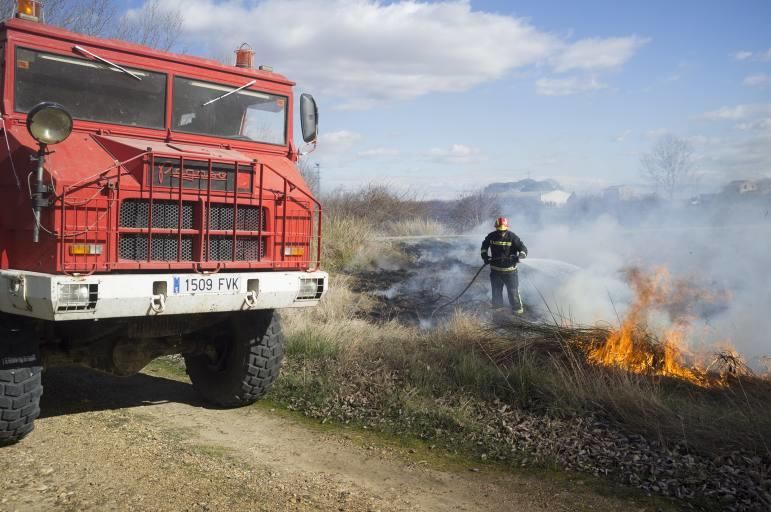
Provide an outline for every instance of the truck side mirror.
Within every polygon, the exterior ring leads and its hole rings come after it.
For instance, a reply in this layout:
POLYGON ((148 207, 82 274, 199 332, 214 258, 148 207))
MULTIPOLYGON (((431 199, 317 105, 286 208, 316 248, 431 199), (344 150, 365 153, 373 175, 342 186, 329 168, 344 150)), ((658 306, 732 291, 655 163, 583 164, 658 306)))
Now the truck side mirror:
POLYGON ((316 140, 318 129, 318 111, 316 103, 312 95, 306 94, 301 94, 300 99, 300 108, 301 128, 303 140, 308 143, 316 140))

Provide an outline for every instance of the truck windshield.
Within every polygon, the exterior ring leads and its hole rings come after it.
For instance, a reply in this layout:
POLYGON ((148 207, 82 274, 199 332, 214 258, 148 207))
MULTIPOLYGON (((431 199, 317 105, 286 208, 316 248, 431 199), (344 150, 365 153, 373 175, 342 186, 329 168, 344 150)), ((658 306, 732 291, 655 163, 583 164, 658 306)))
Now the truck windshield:
POLYGON ((44 101, 56 102, 64 106, 75 119, 152 128, 164 128, 165 122, 166 88, 166 74, 128 68, 142 79, 137 80, 119 70, 98 62, 75 57, 52 54, 17 47, 16 54, 15 85, 15 111, 28 112, 37 104, 44 101))
POLYGON ((261 142, 282 145, 286 143, 286 113, 287 97, 246 89, 235 92, 239 87, 176 77, 173 86, 173 129, 176 131, 261 142))

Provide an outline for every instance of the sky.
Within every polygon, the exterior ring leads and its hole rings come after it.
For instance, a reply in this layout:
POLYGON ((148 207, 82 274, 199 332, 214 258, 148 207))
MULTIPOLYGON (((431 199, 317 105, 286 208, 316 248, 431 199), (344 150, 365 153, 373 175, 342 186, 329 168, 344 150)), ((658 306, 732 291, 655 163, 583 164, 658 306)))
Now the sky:
MULTIPOLYGON (((297 83, 297 93, 313 93, 320 107, 320 136, 317 150, 304 158, 319 164, 323 191, 381 183, 412 192, 421 198, 450 198, 496 182, 526 178, 558 180, 568 191, 588 192, 619 184, 643 185, 639 158, 665 133, 685 139, 693 146, 700 189, 711 190, 730 180, 771 176, 771 2, 764 0, 635 1, 583 0, 471 1, 277 0, 170 0, 162 4, 181 8, 185 20, 176 50, 223 59, 244 41, 254 47, 257 64, 268 64, 297 83)), ((145 2, 124 1, 129 16, 145 2)))

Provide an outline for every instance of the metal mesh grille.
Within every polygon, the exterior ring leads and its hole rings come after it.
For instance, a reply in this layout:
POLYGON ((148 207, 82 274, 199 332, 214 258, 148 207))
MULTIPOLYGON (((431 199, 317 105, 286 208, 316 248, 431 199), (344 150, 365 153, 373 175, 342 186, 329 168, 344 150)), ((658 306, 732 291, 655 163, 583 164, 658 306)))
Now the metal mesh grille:
MULTIPOLYGON (((214 230, 232 230, 234 219, 234 209, 233 205, 215 204, 209 205, 209 229, 214 230)), ((247 231, 257 231, 260 229, 266 229, 265 216, 260 214, 259 207, 251 206, 239 206, 238 211, 238 217, 236 229, 247 231), (262 222, 262 227, 259 226, 262 222)))
POLYGON ((226 260, 232 260, 232 245, 233 239, 229 236, 211 236, 209 242, 209 259, 217 261, 226 260))
POLYGON ((238 238, 236 241, 236 261, 247 261, 260 259, 263 255, 263 245, 258 238, 238 238))
MULTIPOLYGON (((122 202, 120 212, 120 227, 143 228, 148 227, 149 209, 149 200, 128 199, 122 202)), ((174 229, 178 227, 179 217, 179 201, 157 200, 153 202, 152 217, 153 228, 174 229)), ((194 202, 182 202, 182 229, 194 229, 194 202)))
POLYGON ((249 206, 239 206, 238 211, 238 222, 237 229, 247 231, 256 231, 260 229, 266 230, 265 216, 260 214, 259 207, 249 206))
POLYGON ((119 244, 119 256, 121 259, 134 260, 148 260, 148 239, 146 236, 137 234, 126 234, 121 236, 119 244))
MULTIPOLYGON (((119 250, 121 259, 134 260, 140 261, 148 259, 148 249, 149 245, 147 236, 143 234, 125 234, 120 237, 119 250)), ((155 261, 177 261, 177 257, 178 239, 177 235, 163 235, 155 234, 152 240, 152 259, 155 261)), ((193 257, 193 241, 194 237, 189 235, 183 235, 181 242, 181 257, 180 261, 192 261, 193 257)))
MULTIPOLYGON (((264 244, 257 238, 245 238, 241 237, 236 239, 236 248, 235 261, 255 261, 264 257, 264 244)), ((230 236, 211 236, 209 242, 209 259, 213 261, 233 260, 233 238, 230 236)))
MULTIPOLYGON (((119 243, 119 257, 124 260, 145 261, 178 261, 178 236, 174 234, 152 234, 152 256, 150 257, 150 244, 147 234, 129 233, 121 235, 119 243)), ((209 204, 209 230, 226 230, 257 231, 266 229, 266 215, 261 215, 259 206, 239 206, 237 220, 233 204, 209 204)), ((209 238, 208 249, 208 261, 254 261, 262 259, 265 254, 264 242, 260 242, 259 237, 238 237, 235 241, 235 260, 233 256, 234 238, 228 235, 214 235, 209 238)), ((128 199, 122 202, 120 212, 120 226, 127 228, 148 228, 150 204, 149 200, 128 199)), ((176 229, 179 222, 179 201, 155 200, 152 209, 152 228, 176 229)), ((194 216, 195 202, 182 202, 182 229, 196 229, 194 216)), ((192 261, 195 235, 184 235, 182 239, 181 256, 180 261, 192 261)))

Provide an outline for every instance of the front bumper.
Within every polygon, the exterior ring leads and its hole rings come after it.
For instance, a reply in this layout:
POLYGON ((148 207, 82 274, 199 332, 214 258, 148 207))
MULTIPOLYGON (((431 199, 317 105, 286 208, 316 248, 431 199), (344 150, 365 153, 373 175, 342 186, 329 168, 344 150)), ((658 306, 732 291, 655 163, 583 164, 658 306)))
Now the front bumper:
POLYGON ((315 306, 326 292, 328 285, 328 275, 324 272, 251 272, 204 274, 131 274, 78 276, 58 275, 12 270, 0 271, 0 312, 57 321, 204 313, 315 306), (195 286, 185 286, 186 280, 195 281, 195 286))

